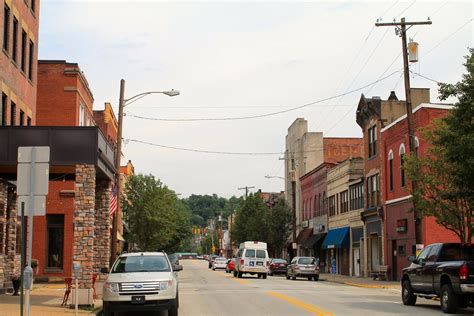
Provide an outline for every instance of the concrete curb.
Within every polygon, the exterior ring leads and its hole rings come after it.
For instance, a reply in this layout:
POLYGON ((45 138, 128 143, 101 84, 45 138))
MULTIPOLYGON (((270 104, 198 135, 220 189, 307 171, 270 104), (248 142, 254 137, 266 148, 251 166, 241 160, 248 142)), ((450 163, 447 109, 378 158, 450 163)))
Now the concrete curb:
POLYGON ((356 287, 374 289, 400 289, 400 285, 378 285, 366 284, 337 280, 325 279, 321 279, 321 281, 346 285, 356 287))

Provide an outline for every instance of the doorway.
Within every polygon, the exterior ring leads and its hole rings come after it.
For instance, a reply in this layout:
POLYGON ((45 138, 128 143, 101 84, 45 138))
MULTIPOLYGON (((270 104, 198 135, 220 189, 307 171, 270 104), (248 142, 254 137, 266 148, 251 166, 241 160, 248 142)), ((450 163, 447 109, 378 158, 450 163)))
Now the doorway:
POLYGON ((353 251, 353 270, 354 276, 359 277, 360 275, 360 248, 354 248, 353 251))

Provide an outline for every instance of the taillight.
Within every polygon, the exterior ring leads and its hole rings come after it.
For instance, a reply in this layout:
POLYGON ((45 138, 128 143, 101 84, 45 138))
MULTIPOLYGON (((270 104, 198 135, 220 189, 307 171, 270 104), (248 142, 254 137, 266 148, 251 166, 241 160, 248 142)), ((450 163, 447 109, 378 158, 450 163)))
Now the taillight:
POLYGON ((270 262, 267 261, 267 266, 270 266, 270 262))
POLYGON ((240 261, 240 265, 244 265, 244 259, 241 259, 240 261))
POLYGON ((468 279, 469 275, 469 270, 466 264, 463 264, 459 269, 459 276, 460 280, 464 280, 468 279))

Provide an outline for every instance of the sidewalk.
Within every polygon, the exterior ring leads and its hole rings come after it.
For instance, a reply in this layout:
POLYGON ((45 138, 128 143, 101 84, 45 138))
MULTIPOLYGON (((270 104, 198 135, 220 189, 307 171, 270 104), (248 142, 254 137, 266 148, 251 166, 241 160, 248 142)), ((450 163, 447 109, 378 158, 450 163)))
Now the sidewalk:
POLYGON ((397 281, 384 281, 374 280, 371 278, 356 277, 352 277, 341 275, 337 275, 325 273, 320 273, 320 280, 323 281, 338 283, 357 287, 379 289, 395 289, 400 290, 400 283, 397 281))
MULTIPOLYGON (((64 284, 35 284, 31 296, 31 311, 30 315, 39 316, 74 315, 75 311, 74 309, 70 309, 69 306, 61 306, 65 288, 64 284)), ((20 296, 13 296, 11 294, 4 294, 0 295, 0 316, 16 316, 20 315, 20 296)), ((95 315, 95 313, 102 305, 102 301, 99 297, 96 301, 94 308, 90 310, 79 310, 79 314, 84 316, 87 315, 95 315)), ((96 288, 101 287, 101 284, 97 283, 96 288)), ((71 295, 68 302, 71 303, 71 295)))

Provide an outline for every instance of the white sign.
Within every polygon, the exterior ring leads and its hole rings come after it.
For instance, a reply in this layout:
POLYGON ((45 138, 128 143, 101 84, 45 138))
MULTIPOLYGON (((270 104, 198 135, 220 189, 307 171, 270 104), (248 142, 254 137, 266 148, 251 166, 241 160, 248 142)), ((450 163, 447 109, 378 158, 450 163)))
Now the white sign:
POLYGON ((295 243, 292 243, 292 245, 293 249, 297 249, 297 243, 293 242, 295 243))
MULTIPOLYGON (((34 199, 33 216, 44 216, 46 213, 46 196, 34 196, 34 199)), ((24 202, 25 208, 24 207, 25 212, 25 216, 29 216, 29 205, 30 197, 28 196, 18 196, 18 211, 20 215, 21 207, 21 203, 24 202)))
POLYGON ((32 162, 32 148, 35 148, 35 162, 38 163, 49 163, 50 159, 50 147, 44 146, 40 146, 36 147, 19 147, 18 150, 18 163, 28 163, 32 162))
MULTIPOLYGON (((34 190, 33 195, 48 195, 49 173, 49 163, 34 163, 34 190)), ((31 163, 18 163, 17 186, 17 195, 29 196, 31 186, 30 182, 31 176, 31 163)))

